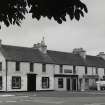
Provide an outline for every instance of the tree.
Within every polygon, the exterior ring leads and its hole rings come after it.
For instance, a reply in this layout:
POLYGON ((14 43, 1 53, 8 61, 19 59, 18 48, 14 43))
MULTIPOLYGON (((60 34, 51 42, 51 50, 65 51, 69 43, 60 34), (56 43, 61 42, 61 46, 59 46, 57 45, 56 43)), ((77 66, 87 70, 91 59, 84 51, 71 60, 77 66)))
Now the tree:
POLYGON ((66 15, 70 15, 69 16, 71 20, 75 18, 75 19, 79 21, 81 16, 84 17, 84 12, 86 13, 88 12, 87 8, 85 4, 79 0, 3 0, 1 1, 0 2, 0 21, 1 25, 3 22, 8 28, 8 26, 18 24, 16 25, 20 26, 23 19, 25 19, 25 15, 26 13, 30 13, 32 14, 32 18, 36 18, 38 20, 42 17, 40 16, 47 17, 49 19, 54 18, 54 20, 58 22, 60 24, 63 22, 61 21, 66 21, 66 15))

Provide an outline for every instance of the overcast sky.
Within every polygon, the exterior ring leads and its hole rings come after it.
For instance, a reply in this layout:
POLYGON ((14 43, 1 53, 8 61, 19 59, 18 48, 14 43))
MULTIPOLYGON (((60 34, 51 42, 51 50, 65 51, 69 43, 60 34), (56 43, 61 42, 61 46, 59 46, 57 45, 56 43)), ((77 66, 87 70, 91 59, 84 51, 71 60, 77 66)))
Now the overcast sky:
POLYGON ((51 21, 45 18, 44 20, 43 18, 39 21, 38 21, 34 19, 33 21, 30 16, 27 16, 26 20, 23 21, 21 27, 16 26, 12 26, 8 28, 7 29, 4 25, 0 31, 0 39, 2 39, 2 43, 5 44, 20 46, 23 46, 32 47, 34 43, 40 42, 43 36, 45 37, 45 40, 48 47, 48 49, 53 50, 68 52, 70 52, 75 48, 80 48, 80 47, 84 48, 87 52, 87 54, 95 55, 99 54, 97 53, 103 51, 105 52, 105 0, 83 0, 86 4, 88 8, 89 13, 84 15, 86 16, 83 18, 78 22, 76 20, 70 21, 68 17, 67 22, 62 23, 64 24, 59 24, 52 20, 51 21))

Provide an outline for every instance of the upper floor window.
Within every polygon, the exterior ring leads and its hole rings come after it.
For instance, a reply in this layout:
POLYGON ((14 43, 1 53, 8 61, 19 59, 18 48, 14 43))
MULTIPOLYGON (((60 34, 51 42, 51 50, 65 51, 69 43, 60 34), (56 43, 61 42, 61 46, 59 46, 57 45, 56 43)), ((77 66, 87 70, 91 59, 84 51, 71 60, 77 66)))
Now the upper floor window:
POLYGON ((98 74, 98 68, 96 66, 96 74, 98 74))
POLYGON ((105 67, 104 69, 104 76, 105 74, 105 67))
POLYGON ((87 66, 85 66, 85 74, 87 74, 87 66))
POLYGON ((46 64, 42 64, 42 72, 46 72, 46 64))
POLYGON ((16 71, 20 71, 20 62, 16 62, 16 71))
POLYGON ((0 62, 0 71, 2 71, 2 62, 0 62))
POLYGON ((33 65, 34 67, 33 63, 30 63, 30 72, 33 72, 34 68, 33 65))
POLYGON ((76 66, 73 66, 73 74, 76 74, 76 66))
POLYGON ((2 88, 2 77, 0 75, 0 91, 2 88))
POLYGON ((21 89, 21 77, 15 76, 13 76, 12 79, 12 89, 21 89))
POLYGON ((63 65, 60 65, 60 73, 63 73, 63 65))

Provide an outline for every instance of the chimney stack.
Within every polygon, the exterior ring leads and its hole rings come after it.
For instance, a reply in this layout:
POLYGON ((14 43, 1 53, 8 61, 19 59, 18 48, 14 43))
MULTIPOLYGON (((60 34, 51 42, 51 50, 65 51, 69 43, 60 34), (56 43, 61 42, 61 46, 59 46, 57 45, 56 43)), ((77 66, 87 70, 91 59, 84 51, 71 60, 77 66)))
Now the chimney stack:
POLYGON ((105 53, 103 52, 98 52, 100 53, 96 56, 100 57, 105 60, 105 53))
POLYGON ((43 36, 41 43, 34 44, 33 48, 38 49, 40 49, 38 50, 45 54, 47 53, 47 46, 45 45, 45 41, 43 36))
POLYGON ((73 52, 71 53, 76 54, 77 54, 83 58, 84 59, 86 59, 86 51, 82 48, 77 48, 73 49, 73 52))

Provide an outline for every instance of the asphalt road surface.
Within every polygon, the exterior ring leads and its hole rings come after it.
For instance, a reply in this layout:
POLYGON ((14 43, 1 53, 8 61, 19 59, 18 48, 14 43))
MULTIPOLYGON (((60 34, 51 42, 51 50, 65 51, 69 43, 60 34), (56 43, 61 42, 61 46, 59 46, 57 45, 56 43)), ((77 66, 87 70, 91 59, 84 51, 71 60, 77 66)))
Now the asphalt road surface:
MULTIPOLYGON (((39 96, 35 95, 36 94, 28 95, 23 95, 25 94, 21 95, 0 95, 0 105, 105 105, 105 95, 101 95, 101 92, 97 97, 97 93, 94 93, 94 96, 85 96, 88 94, 84 94, 84 96, 81 96, 77 95, 76 97, 77 92, 74 96, 66 96, 66 92, 64 96, 63 95, 61 96, 63 97, 59 97, 59 94, 58 97, 56 93, 56 97, 52 96, 49 95, 50 96, 45 95, 47 96, 43 96, 45 93, 38 93, 40 94, 39 96), (42 94, 42 95, 41 97, 41 94, 42 94)), ((64 94, 62 92, 61 92, 61 94, 64 94)), ((52 94, 54 94, 53 91, 52 94)), ((72 94, 71 92, 70 94, 72 94)), ((93 94, 92 92, 91 94, 93 94)))

